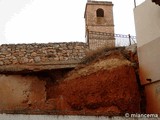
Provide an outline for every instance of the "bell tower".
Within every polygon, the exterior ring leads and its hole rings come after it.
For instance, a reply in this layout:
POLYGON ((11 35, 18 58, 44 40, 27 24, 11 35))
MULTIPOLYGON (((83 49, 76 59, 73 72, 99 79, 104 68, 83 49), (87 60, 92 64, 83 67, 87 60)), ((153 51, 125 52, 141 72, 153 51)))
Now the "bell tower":
POLYGON ((94 50, 100 47, 105 47, 103 46, 109 47, 113 47, 115 46, 114 31, 113 14, 113 9, 112 11, 113 6, 112 2, 102 1, 94 1, 88 0, 87 4, 86 5, 84 18, 85 18, 86 39, 89 46, 89 48, 94 50))

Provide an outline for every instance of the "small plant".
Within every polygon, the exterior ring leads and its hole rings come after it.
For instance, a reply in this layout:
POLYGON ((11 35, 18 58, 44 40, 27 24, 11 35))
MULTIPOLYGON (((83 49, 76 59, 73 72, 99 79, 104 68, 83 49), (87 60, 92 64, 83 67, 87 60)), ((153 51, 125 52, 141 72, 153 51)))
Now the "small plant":
POLYGON ((95 59, 106 54, 108 52, 114 50, 124 50, 124 47, 110 47, 106 46, 108 47, 104 46, 106 47, 98 48, 98 49, 87 52, 86 53, 86 57, 82 60, 82 64, 87 64, 94 61, 95 59))

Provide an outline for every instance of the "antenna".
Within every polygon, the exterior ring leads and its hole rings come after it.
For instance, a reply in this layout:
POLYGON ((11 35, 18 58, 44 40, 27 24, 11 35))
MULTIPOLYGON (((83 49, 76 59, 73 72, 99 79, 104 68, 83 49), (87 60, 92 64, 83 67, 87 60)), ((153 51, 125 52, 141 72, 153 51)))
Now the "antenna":
POLYGON ((134 0, 134 5, 136 9, 136 0, 134 0))

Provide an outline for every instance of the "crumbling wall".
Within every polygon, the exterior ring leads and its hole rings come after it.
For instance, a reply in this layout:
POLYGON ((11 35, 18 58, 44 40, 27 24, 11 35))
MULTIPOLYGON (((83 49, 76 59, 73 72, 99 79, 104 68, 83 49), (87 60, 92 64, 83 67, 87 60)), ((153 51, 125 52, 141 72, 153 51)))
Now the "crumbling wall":
POLYGON ((94 57, 96 59, 82 65, 71 71, 71 69, 64 69, 43 71, 27 73, 19 75, 0 75, 0 92, 1 96, 0 101, 0 113, 13 113, 46 114, 77 115, 124 115, 125 112, 131 113, 140 113, 140 96, 136 78, 135 70, 130 61, 126 59, 122 53, 118 50, 112 50, 114 51, 104 52, 98 56, 94 57))
POLYGON ((26 109, 33 104, 40 104, 46 100, 45 87, 45 81, 43 80, 38 79, 36 76, 31 76, 13 75, 0 75, 0 96, 1 94, 0 101, 0 111, 7 111, 12 110, 14 114, 14 111, 22 111, 26 109))
MULTIPOLYGON (((60 82, 64 77, 71 69, 58 69, 56 70, 49 70, 34 72, 29 72, 21 74, 0 74, 0 96, 1 94, 0 101, 0 113, 29 113, 34 114, 39 113, 37 114, 43 113, 41 114, 47 113, 48 110, 51 111, 56 111, 53 106, 51 107, 50 107, 50 103, 53 103, 47 101, 51 98, 50 93, 46 92, 48 91, 46 90, 51 88, 51 86, 56 85, 58 81, 60 82), (52 108, 52 110, 51 110, 48 108, 52 108)), ((54 103, 53 105, 58 105, 58 103, 54 103)))
POLYGON ((0 48, 0 66, 6 65, 25 64, 29 64, 44 63, 56 61, 63 61, 78 60, 83 59, 81 58, 85 57, 85 51, 86 51, 88 47, 87 44, 78 42, 74 42, 76 43, 57 43, 39 44, 9 44, 1 45, 0 48))

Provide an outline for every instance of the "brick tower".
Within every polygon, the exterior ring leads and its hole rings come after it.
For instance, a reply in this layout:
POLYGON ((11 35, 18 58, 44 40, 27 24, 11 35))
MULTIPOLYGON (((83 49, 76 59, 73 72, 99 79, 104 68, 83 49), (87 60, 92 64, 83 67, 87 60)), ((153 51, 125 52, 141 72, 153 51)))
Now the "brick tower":
POLYGON ((84 18, 85 18, 86 35, 86 39, 90 49, 94 50, 100 47, 106 46, 110 47, 114 47, 115 45, 115 40, 113 35, 114 33, 113 13, 113 9, 112 11, 113 6, 112 2, 100 1, 88 1, 86 5, 84 18))

